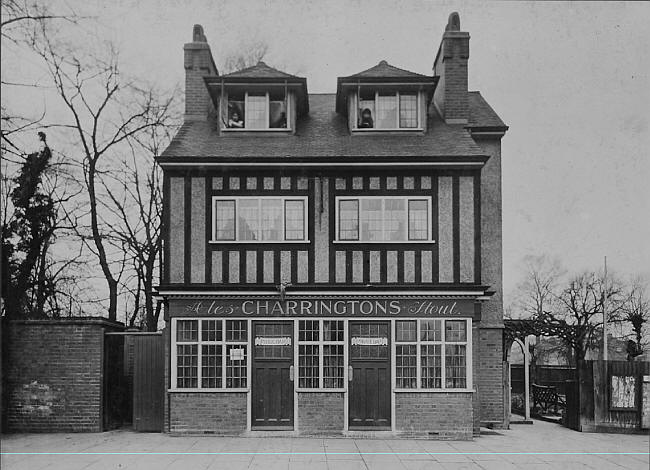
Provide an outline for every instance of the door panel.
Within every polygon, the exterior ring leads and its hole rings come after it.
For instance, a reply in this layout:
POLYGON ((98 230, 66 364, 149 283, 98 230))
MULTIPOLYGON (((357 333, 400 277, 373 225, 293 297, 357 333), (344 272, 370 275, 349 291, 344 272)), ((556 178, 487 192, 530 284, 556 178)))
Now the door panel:
POLYGON ((385 322, 350 322, 350 364, 352 368, 352 379, 350 383, 349 422, 349 427, 390 427, 391 423, 390 392, 390 349, 389 324, 385 322))
POLYGON ((293 324, 289 322, 254 322, 254 338, 252 408, 252 426, 268 428, 274 427, 287 428, 293 428, 294 408, 294 389, 290 374, 290 369, 293 364, 293 324))

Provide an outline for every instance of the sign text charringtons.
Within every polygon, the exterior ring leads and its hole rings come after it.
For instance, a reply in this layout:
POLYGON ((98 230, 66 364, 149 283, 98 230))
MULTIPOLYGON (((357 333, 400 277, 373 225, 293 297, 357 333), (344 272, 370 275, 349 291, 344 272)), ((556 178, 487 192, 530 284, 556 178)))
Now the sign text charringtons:
POLYGON ((312 298, 291 300, 265 299, 230 299, 215 299, 170 300, 170 314, 176 315, 238 316, 243 317, 304 317, 308 316, 335 317, 393 317, 397 316, 412 317, 473 317, 475 310, 475 302, 471 299, 442 299, 420 298, 388 299, 359 298, 317 299, 312 298))

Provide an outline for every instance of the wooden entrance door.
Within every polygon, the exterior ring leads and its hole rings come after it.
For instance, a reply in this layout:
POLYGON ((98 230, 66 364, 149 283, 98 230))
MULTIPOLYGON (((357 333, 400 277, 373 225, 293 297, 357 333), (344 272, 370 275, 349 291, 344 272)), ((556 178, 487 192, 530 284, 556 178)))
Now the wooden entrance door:
POLYGON ((390 330, 388 322, 350 322, 350 364, 352 371, 350 386, 349 413, 349 429, 374 427, 390 429, 391 423, 391 405, 390 354, 390 330))
POLYGON ((253 323, 253 378, 252 401, 252 427, 260 429, 293 429, 294 407, 294 390, 291 371, 293 364, 293 322, 266 321, 253 323))

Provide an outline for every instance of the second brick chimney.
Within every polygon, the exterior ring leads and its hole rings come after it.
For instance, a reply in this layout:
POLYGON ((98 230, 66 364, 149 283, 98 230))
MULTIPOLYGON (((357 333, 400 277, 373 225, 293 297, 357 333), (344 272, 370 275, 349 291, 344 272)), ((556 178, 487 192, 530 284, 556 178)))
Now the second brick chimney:
POLYGON ((468 79, 469 33, 460 31, 460 20, 458 12, 454 12, 450 15, 433 67, 434 75, 440 76, 434 95, 434 104, 447 124, 467 124, 469 115, 468 106, 468 79))
POLYGON ((215 64, 202 26, 197 24, 193 29, 193 41, 184 45, 185 90, 185 121, 198 120, 206 120, 213 107, 206 85, 203 79, 204 76, 210 76, 219 75, 215 64))

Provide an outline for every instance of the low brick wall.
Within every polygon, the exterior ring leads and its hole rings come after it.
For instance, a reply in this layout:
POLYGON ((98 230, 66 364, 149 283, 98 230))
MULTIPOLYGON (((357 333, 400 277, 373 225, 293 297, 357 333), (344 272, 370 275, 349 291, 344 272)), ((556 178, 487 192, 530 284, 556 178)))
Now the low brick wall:
POLYGON ((423 437, 433 439, 472 439, 473 431, 473 416, 472 393, 446 393, 407 392, 395 394, 395 427, 397 434, 401 437, 423 437))
POLYGON ((240 392, 201 392, 181 393, 175 392, 168 395, 170 421, 168 430, 172 433, 207 433, 221 435, 240 435, 246 431, 247 423, 247 394, 240 392))
POLYGON ((333 434, 342 433, 344 426, 344 393, 322 392, 298 392, 298 421, 299 431, 301 435, 325 434, 333 434))
POLYGON ((122 331, 122 324, 101 318, 76 318, 65 320, 23 320, 3 321, 2 328, 3 348, 3 429, 9 432, 98 432, 103 430, 104 331, 122 331))

